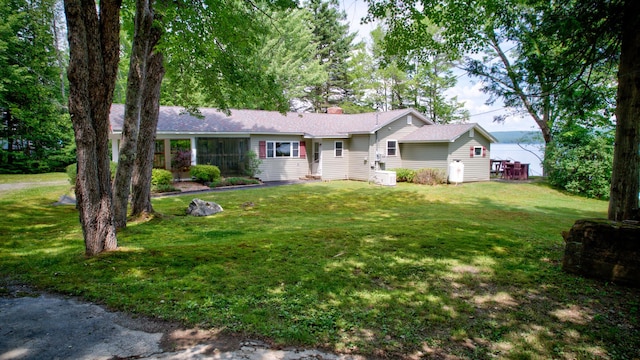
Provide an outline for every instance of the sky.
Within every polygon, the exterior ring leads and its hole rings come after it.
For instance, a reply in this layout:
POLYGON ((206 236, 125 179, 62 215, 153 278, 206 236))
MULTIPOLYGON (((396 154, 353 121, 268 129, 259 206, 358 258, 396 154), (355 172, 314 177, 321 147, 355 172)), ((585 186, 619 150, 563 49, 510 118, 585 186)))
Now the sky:
MULTIPOLYGON (((480 91, 482 84, 476 79, 471 79, 461 71, 457 71, 459 76, 457 86, 446 92, 450 96, 457 96, 459 102, 465 102, 465 107, 471 115, 470 122, 478 123, 486 130, 490 132, 503 131, 523 131, 538 130, 537 126, 532 118, 528 116, 524 117, 512 116, 507 117, 504 123, 497 123, 493 122, 494 116, 503 115, 509 113, 504 109, 502 101, 497 101, 492 105, 486 105, 486 102, 489 97, 480 91)), ((370 32, 375 28, 375 24, 360 24, 361 20, 367 13, 367 3, 363 0, 339 0, 341 3, 341 7, 347 15, 347 21, 352 32, 358 32, 358 40, 370 41, 369 36, 370 32)))

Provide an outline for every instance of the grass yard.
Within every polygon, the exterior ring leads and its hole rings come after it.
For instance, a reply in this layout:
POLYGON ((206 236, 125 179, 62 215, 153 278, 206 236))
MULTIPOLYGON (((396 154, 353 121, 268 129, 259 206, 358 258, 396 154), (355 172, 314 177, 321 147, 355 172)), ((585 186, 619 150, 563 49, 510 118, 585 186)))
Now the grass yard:
POLYGON ((333 351, 394 358, 434 357, 536 359, 640 358, 640 291, 580 278, 560 271, 564 246, 561 232, 568 230, 576 219, 606 216, 607 203, 563 194, 542 184, 482 183, 429 187, 402 183, 389 189, 358 182, 331 182, 202 194, 197 197, 222 204, 224 213, 202 219, 183 215, 193 195, 154 199, 154 208, 162 214, 146 222, 132 223, 118 234, 120 250, 90 259, 85 258, 81 231, 74 206, 51 206, 70 186, 57 186, 0 192, 0 278, 31 284, 42 289, 79 296, 117 309, 181 322, 190 326, 222 328, 229 332, 267 339, 278 344, 325 348, 333 351), (241 206, 252 201, 253 207, 241 206))

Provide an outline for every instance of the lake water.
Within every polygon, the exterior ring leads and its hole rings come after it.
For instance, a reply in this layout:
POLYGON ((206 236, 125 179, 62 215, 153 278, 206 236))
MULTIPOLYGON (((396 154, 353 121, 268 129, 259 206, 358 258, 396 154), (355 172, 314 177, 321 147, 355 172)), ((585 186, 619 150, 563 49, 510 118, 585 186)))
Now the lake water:
POLYGON ((521 144, 521 146, 517 144, 499 143, 495 143, 490 146, 491 159, 518 161, 522 163, 529 163, 529 176, 542 176, 542 166, 541 161, 544 157, 544 144, 521 144), (540 158, 536 157, 537 154, 540 158))

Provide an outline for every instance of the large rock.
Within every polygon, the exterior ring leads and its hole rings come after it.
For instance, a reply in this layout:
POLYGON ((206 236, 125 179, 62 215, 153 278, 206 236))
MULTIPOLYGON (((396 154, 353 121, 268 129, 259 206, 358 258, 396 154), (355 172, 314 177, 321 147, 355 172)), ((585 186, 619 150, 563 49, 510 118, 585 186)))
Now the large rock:
POLYGON ((566 244, 563 265, 564 271, 581 275, 587 277, 596 278, 636 287, 640 287, 640 225, 637 221, 623 222, 618 222, 600 219, 577 220, 569 232, 564 232, 563 236, 566 244))
POLYGON ((223 211, 223 208, 218 204, 214 202, 210 202, 201 200, 196 198, 192 200, 189 206, 186 211, 188 215, 197 216, 207 216, 215 214, 223 211))

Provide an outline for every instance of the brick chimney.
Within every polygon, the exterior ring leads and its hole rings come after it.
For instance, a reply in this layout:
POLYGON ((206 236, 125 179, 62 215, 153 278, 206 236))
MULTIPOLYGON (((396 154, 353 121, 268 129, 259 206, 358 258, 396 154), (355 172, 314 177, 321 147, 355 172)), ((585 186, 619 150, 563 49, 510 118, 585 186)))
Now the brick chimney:
POLYGON ((343 109, 339 107, 331 107, 327 108, 327 114, 343 114, 343 109))

